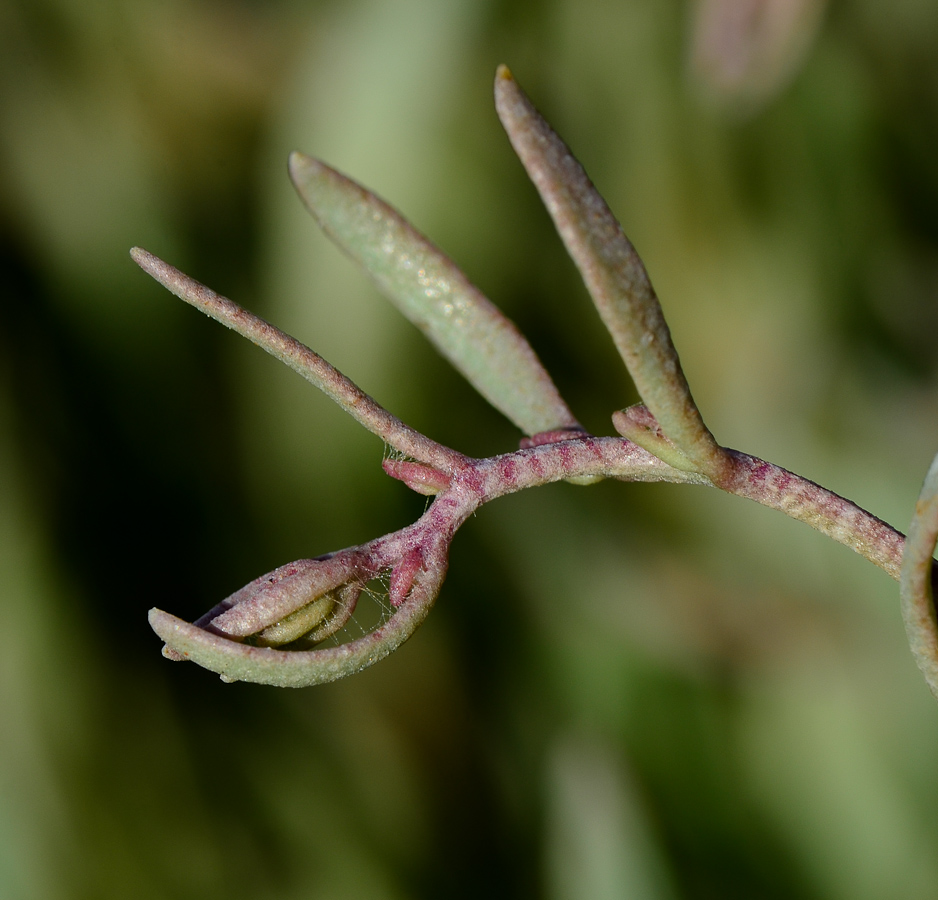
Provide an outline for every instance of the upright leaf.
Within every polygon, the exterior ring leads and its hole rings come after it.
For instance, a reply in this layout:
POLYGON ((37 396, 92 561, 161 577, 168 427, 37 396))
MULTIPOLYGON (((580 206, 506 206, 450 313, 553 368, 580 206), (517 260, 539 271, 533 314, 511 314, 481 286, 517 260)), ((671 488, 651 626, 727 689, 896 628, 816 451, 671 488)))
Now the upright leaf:
POLYGON ((703 473, 716 476, 723 468, 725 457, 701 417, 688 386, 659 303, 642 262, 607 205, 565 143, 542 118, 504 65, 498 68, 495 84, 496 108, 514 148, 538 190, 601 315, 643 399, 668 439, 703 473))

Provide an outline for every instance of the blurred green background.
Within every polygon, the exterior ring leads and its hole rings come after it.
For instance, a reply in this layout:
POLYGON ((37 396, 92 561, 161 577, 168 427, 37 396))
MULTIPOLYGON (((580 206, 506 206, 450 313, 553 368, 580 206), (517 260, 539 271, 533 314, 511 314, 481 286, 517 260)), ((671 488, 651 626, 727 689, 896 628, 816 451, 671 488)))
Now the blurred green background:
POLYGON ((429 622, 391 659, 346 682, 295 692, 222 682, 202 669, 163 661, 145 614, 154 605, 191 619, 252 578, 283 563, 364 541, 416 519, 424 501, 381 473, 382 446, 283 366, 172 298, 133 266, 126 251, 138 243, 300 337, 410 424, 470 454, 511 450, 520 436, 466 386, 319 233, 293 193, 284 166, 293 148, 319 156, 378 192, 441 245, 526 332, 584 424, 599 434, 635 394, 493 112, 490 82, 504 61, 577 153, 645 258, 703 413, 720 441, 797 470, 904 529, 938 439, 938 12, 934 0, 735 0, 339 0, 224 3, 176 0, 0 0, 0 898, 26 898, 832 898, 938 897, 938 712, 905 647, 896 584, 861 558, 773 512, 702 488, 606 483, 585 490, 564 484, 508 498, 482 510, 456 538, 448 580, 429 622))

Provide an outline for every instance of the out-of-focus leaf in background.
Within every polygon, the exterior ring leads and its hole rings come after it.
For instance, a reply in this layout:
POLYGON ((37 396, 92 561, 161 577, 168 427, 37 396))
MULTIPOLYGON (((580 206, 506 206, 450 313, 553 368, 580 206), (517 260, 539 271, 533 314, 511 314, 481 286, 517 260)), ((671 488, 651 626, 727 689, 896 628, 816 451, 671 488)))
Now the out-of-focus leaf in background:
POLYGON ((222 683, 198 668, 165 662, 144 614, 154 604, 189 618, 274 566, 366 540, 414 519, 424 503, 380 472, 381 445, 290 372, 166 295, 133 267, 126 250, 141 244, 307 342, 408 423, 473 455, 510 449, 520 436, 476 395, 318 232, 286 179, 286 155, 296 148, 326 160, 387 199, 446 252, 524 330, 583 424, 599 434, 635 394, 495 117, 490 94, 495 65, 505 61, 581 160, 648 265, 700 409, 719 440, 800 471, 904 528, 938 440, 938 7, 930 0, 830 4, 782 77, 744 106, 702 102, 688 57, 703 5, 675 0, 562 0, 481 4, 463 0, 231 3, 136 0, 0 0, 0 661, 0 897, 586 897, 930 897, 938 880, 938 718, 904 643, 896 585, 860 558, 768 510, 694 487, 655 485, 552 486, 487 507, 460 533, 439 605, 417 636, 391 659, 347 682, 296 692, 222 683))
POLYGON ((690 70, 694 79, 699 81, 703 94, 729 105, 758 106, 779 93, 798 70, 816 35, 826 6, 826 0, 696 0, 696 10, 691 31, 690 70))

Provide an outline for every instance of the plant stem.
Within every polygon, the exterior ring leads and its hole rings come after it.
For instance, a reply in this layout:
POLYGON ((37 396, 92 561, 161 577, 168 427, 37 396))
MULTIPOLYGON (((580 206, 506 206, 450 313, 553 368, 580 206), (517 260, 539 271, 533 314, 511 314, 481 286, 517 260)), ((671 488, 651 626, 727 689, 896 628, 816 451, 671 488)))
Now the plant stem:
POLYGON ((769 462, 732 450, 726 451, 732 463, 730 476, 722 483, 716 484, 703 476, 674 469, 627 439, 583 437, 481 460, 473 460, 453 480, 458 483, 471 483, 479 498, 479 505, 503 495, 566 478, 597 474, 632 481, 666 481, 680 483, 707 484, 778 510, 852 549, 898 581, 905 538, 901 533, 852 502, 817 484, 769 462))
POLYGON ((899 581, 905 538, 903 534, 852 502, 821 486, 776 465, 734 450, 727 450, 732 463, 731 476, 718 486, 729 493, 753 500, 763 505, 780 511, 794 519, 804 522, 823 534, 852 549, 899 581))
MULTIPOLYGON (((308 686, 338 679, 375 663, 406 640, 429 612, 445 576, 450 542, 458 529, 482 504, 518 491, 566 479, 598 475, 626 480, 718 485, 703 475, 674 468, 626 438, 584 436, 571 439, 536 444, 507 454, 481 459, 464 458, 421 518, 401 530, 318 561, 293 564, 283 569, 328 567, 330 561, 351 561, 336 578, 349 577, 358 587, 381 571, 391 571, 392 602, 398 609, 386 623, 370 634, 341 646, 302 651, 249 646, 208 626, 218 618, 252 615, 253 605, 270 606, 265 595, 278 587, 268 575, 257 579, 192 626, 155 608, 150 614, 151 627, 168 643, 164 653, 171 659, 189 659, 222 675, 225 680, 244 680, 290 687, 308 686)), ((733 474, 718 486, 728 492, 754 500, 804 522, 861 554, 898 580, 904 536, 854 504, 782 468, 735 451, 728 451, 733 474)), ((294 612, 286 599, 257 623, 259 628, 294 612)), ((296 604, 302 606, 310 593, 304 581, 296 604)))

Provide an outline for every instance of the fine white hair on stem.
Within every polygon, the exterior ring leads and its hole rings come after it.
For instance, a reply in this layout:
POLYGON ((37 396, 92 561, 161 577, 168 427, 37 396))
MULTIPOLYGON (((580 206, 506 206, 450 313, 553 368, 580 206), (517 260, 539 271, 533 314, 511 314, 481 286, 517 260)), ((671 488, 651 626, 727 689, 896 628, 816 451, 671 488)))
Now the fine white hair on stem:
POLYGON ((381 438, 394 448, 420 461, 449 472, 463 464, 464 456, 432 440, 404 423, 386 410, 342 373, 304 344, 229 299, 218 294, 147 251, 136 247, 131 250, 131 258, 148 274, 178 297, 246 338, 291 368, 322 391, 367 429, 381 438))

